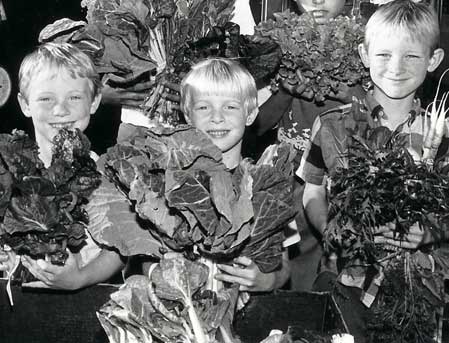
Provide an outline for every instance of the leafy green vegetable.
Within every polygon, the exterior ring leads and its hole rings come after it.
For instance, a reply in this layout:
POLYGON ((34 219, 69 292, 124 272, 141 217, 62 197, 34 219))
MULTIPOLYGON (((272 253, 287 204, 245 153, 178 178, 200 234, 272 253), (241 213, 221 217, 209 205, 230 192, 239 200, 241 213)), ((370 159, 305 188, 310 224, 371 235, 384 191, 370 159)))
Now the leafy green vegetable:
POLYGON ((165 251, 172 250, 208 257, 216 261, 229 261, 236 256, 243 254, 254 259, 263 272, 269 272, 279 268, 281 261, 282 229, 295 215, 291 193, 293 152, 288 145, 271 146, 256 164, 244 159, 235 172, 228 171, 221 161, 221 152, 203 133, 189 126, 181 126, 174 129, 151 129, 137 128, 134 137, 109 149, 105 157, 105 172, 134 204, 136 212, 144 222, 145 230, 133 231, 128 241, 121 241, 120 248, 105 227, 90 231, 94 238, 119 249, 123 255, 144 254, 154 254, 154 245, 147 247, 134 243, 140 239, 144 241, 154 239, 162 244, 165 251), (112 240, 106 242, 106 237, 112 240))
POLYGON ((447 225, 449 204, 449 175, 437 160, 434 166, 419 162, 415 162, 406 147, 409 137, 398 130, 393 132, 383 126, 367 131, 366 136, 352 135, 352 143, 347 156, 343 156, 347 161, 346 167, 340 168, 331 176, 329 222, 324 238, 326 250, 337 252, 341 257, 342 267, 340 280, 361 280, 359 286, 376 299, 372 305, 367 325, 369 335, 377 342, 434 342, 433 338, 437 325, 435 308, 443 305, 447 301, 444 289, 444 279, 448 276, 447 249, 443 247, 428 251, 424 246, 423 250, 412 251, 408 249, 394 248, 386 244, 376 244, 374 238, 377 228, 388 223, 395 223, 395 236, 402 239, 409 232, 411 225, 418 223, 422 229, 426 229, 439 241, 447 225))
POLYGON ((217 330, 222 323, 229 307, 234 305, 230 299, 237 297, 238 292, 237 288, 223 289, 217 293, 205 290, 205 286, 209 271, 205 264, 190 261, 179 256, 164 258, 157 265, 153 265, 149 277, 143 276, 133 276, 127 279, 124 285, 116 292, 111 295, 111 300, 101 308, 97 315, 111 342, 117 343, 126 342, 138 336, 140 342, 151 342, 151 337, 163 342, 215 342, 215 337, 217 330))
POLYGON ((85 227, 88 222, 88 218, 82 207, 87 202, 90 195, 99 185, 101 175, 97 172, 95 163, 90 157, 90 144, 87 138, 78 130, 73 132, 64 129, 53 139, 54 147, 51 165, 47 169, 39 159, 37 146, 24 132, 16 131, 11 135, 7 134, 0 135, 0 187, 2 191, 0 199, 0 243, 9 245, 16 253, 29 255, 35 258, 49 258, 52 263, 63 265, 67 256, 66 247, 73 249, 79 248, 85 239, 85 227))
POLYGON ((300 83, 306 86, 305 93, 310 93, 316 102, 323 102, 327 96, 337 92, 342 82, 350 86, 366 83, 369 79, 369 75, 358 56, 358 45, 363 42, 364 30, 363 25, 354 19, 344 16, 340 16, 331 19, 323 25, 317 24, 312 16, 307 14, 298 15, 288 10, 283 12, 274 14, 275 19, 262 22, 255 28, 257 37, 268 37, 281 46, 283 56, 277 79, 287 80, 292 85, 300 83))
POLYGON ((108 82, 112 87, 117 86, 114 82, 118 76, 126 81, 126 85, 132 85, 153 78, 158 85, 152 89, 142 107, 146 114, 155 124, 176 125, 180 119, 178 117, 179 113, 172 107, 170 102, 161 97, 162 93, 169 90, 164 87, 162 81, 168 78, 178 81, 179 75, 172 75, 175 68, 173 61, 181 49, 189 42, 194 42, 203 37, 215 26, 222 26, 230 20, 234 7, 234 0, 115 0, 83 0, 80 5, 87 9, 86 23, 75 22, 65 18, 47 26, 40 34, 39 41, 64 41, 76 45, 92 57, 99 73, 104 74, 103 82, 108 82))

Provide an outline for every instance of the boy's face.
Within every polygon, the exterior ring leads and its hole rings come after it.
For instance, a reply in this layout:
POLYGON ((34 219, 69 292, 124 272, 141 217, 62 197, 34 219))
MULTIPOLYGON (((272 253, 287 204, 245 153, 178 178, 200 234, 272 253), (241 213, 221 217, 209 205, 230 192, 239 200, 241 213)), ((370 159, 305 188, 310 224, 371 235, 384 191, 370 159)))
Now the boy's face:
POLYGON ((30 82, 28 89, 28 96, 26 99, 23 94, 19 94, 18 99, 22 110, 25 115, 32 118, 36 136, 37 143, 51 143, 54 137, 61 128, 74 129, 78 128, 83 132, 89 124, 90 117, 97 109, 101 99, 101 94, 94 99, 92 97, 88 79, 80 77, 74 78, 65 70, 52 70, 47 69, 40 72, 30 82))
POLYGON ((256 109, 252 114, 247 114, 242 101, 238 97, 219 95, 208 95, 194 94, 191 109, 188 116, 188 121, 195 127, 208 135, 216 146, 224 153, 240 155, 242 138, 245 130, 245 126, 252 124, 257 113, 256 109))
POLYGON ((345 0, 296 0, 296 2, 301 11, 305 12, 309 12, 315 19, 318 24, 323 24, 329 19, 335 17, 341 13, 343 9, 345 4, 345 0))
POLYGON ((371 79, 374 84, 374 91, 381 91, 383 94, 392 99, 402 99, 415 94, 416 90, 423 82, 428 71, 431 72, 437 68, 444 55, 443 51, 439 48, 430 54, 429 47, 425 44, 411 40, 411 39, 400 34, 398 35, 389 35, 388 39, 380 37, 375 37, 369 44, 368 50, 364 45, 359 45, 359 51, 363 62, 366 67, 369 67, 371 79))

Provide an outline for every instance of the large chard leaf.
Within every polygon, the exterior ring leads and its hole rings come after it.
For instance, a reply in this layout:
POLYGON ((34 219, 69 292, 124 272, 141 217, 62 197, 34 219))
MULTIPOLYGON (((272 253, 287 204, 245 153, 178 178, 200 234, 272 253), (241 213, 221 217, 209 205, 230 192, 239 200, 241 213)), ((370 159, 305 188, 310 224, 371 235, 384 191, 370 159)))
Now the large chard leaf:
POLYGON ((253 178, 252 186, 253 195, 252 200, 254 211, 254 217, 251 224, 250 237, 249 243, 245 246, 241 254, 260 262, 259 266, 263 272, 269 272, 278 268, 281 262, 281 255, 280 242, 282 242, 282 234, 278 232, 283 229, 294 217, 296 213, 293 204, 293 184, 291 168, 291 162, 294 157, 294 152, 288 144, 281 144, 281 145, 268 147, 256 165, 245 163, 241 165, 241 169, 247 169, 253 178))
POLYGON ((151 275, 151 280, 155 285, 156 294, 157 294, 159 298, 185 303, 186 298, 191 299, 193 295, 202 287, 206 284, 209 273, 208 267, 201 263, 193 262, 183 258, 163 258, 160 262, 151 275))
POLYGON ((117 190, 114 184, 103 178, 103 181, 97 190, 95 190, 89 203, 85 207, 89 217, 89 231, 94 239, 101 244, 118 249, 123 256, 130 256, 140 254, 144 254, 154 256, 160 256, 160 249, 163 245, 157 241, 143 225, 141 226, 138 221, 130 217, 131 205, 125 196, 117 190))
MULTIPOLYGON (((209 343, 215 341, 215 334, 218 327, 223 324, 225 317, 235 306, 235 299, 237 299, 237 287, 215 293, 204 289, 208 272, 208 268, 201 263, 189 261, 180 256, 169 258, 163 258, 150 274, 150 278, 136 275, 128 278, 118 291, 111 294, 111 298, 100 310, 97 315, 111 342, 118 343, 128 342, 139 337, 139 342, 151 342, 151 338, 166 342, 178 342, 185 341, 194 342, 195 338, 192 334, 195 329, 189 322, 187 312, 195 311, 199 316, 199 322, 209 343)), ((233 319, 232 315, 225 320, 233 319)))

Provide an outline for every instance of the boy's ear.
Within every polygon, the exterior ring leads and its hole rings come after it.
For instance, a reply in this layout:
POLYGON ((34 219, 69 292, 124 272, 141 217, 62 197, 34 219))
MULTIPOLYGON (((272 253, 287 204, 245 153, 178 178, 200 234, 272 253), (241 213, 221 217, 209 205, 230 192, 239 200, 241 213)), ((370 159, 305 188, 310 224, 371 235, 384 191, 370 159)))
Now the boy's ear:
POLYGON ((364 43, 360 43, 358 46, 358 50, 360 57, 362 61, 362 62, 366 68, 369 68, 369 59, 367 50, 364 43))
POLYGON ((20 107, 22 111, 25 116, 30 118, 31 116, 31 111, 29 107, 28 101, 25 97, 25 96, 20 93, 18 93, 17 97, 20 107))
POLYGON ((95 113, 97 110, 101 102, 102 96, 102 95, 100 92, 99 94, 95 96, 90 107, 90 113, 91 115, 95 113))
POLYGON ((444 50, 440 48, 439 48, 435 50, 429 61, 429 65, 427 69, 429 73, 435 71, 440 64, 444 57, 444 50))
POLYGON ((250 113, 249 113, 246 119, 246 126, 250 126, 253 123, 257 116, 258 112, 258 108, 256 108, 250 113))

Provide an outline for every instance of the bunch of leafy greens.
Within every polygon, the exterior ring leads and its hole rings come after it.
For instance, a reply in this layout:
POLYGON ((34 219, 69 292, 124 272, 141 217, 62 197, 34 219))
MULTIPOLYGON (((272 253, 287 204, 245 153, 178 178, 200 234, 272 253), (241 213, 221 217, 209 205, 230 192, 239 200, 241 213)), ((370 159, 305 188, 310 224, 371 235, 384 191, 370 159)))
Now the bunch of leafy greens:
POLYGON ((192 42, 188 42, 176 53, 173 61, 174 73, 178 75, 188 72, 193 65, 203 59, 210 57, 220 57, 231 58, 238 61, 247 68, 256 81, 259 87, 269 84, 271 79, 277 70, 282 56, 282 52, 279 45, 268 38, 264 38, 246 35, 241 35, 239 26, 231 21, 221 26, 215 26, 209 31, 205 37, 192 42))
POLYGON ((82 0, 81 6, 87 8, 87 23, 73 21, 67 18, 59 20, 45 28, 40 34, 39 42, 62 41, 75 44, 92 57, 97 67, 98 72, 105 75, 103 82, 110 80, 110 86, 116 86, 117 75, 129 85, 154 78, 158 84, 151 92, 148 99, 142 106, 149 118, 167 125, 175 125, 178 119, 176 111, 161 96, 165 89, 162 82, 174 71, 173 61, 179 50, 185 46, 187 42, 194 42, 203 37, 215 26, 222 26, 231 19, 234 7, 234 0, 82 0))
POLYGON ((388 128, 379 127, 368 131, 366 139, 356 135, 351 137, 353 143, 348 153, 346 167, 337 169, 331 177, 329 223, 324 238, 326 249, 337 252, 341 258, 343 268, 340 277, 348 276, 352 280, 362 280, 361 288, 367 289, 375 274, 383 281, 377 293, 371 294, 377 297, 371 308, 372 315, 368 322, 368 332, 375 342, 433 342, 433 335, 436 331, 435 308, 445 303, 444 280, 448 276, 447 250, 442 247, 432 250, 428 254, 418 251, 412 252, 408 249, 392 248, 387 245, 375 244, 374 238, 378 227, 390 223, 394 223, 396 237, 401 238, 409 232, 411 225, 418 223, 421 228, 427 229, 439 242, 447 225, 449 205, 449 176, 446 168, 437 161, 434 166, 414 161, 406 146, 408 135, 392 132, 388 128))
MULTIPOLYGON (((150 240, 158 242, 160 251, 171 250, 208 257, 216 261, 228 262, 238 255, 251 257, 263 272, 270 272, 280 267, 282 258, 281 243, 283 239, 283 228, 295 215, 292 194, 292 164, 293 152, 287 144, 275 145, 268 148, 256 164, 244 159, 234 171, 228 170, 222 162, 221 152, 206 135, 190 126, 185 125, 172 129, 135 127, 135 133, 129 141, 124 141, 109 149, 105 157, 105 172, 132 202, 146 229, 129 230, 125 237, 118 238, 103 225, 95 225, 89 228, 94 238, 105 245, 117 247, 123 255, 148 254, 154 255, 156 246, 142 243, 150 240)), ((97 196, 99 202, 108 201, 97 196)))
POLYGON ((235 301, 238 291, 238 287, 223 289, 216 293, 205 289, 209 271, 206 265, 199 262, 193 262, 179 256, 164 258, 157 264, 153 265, 149 276, 131 276, 119 290, 111 295, 111 300, 102 307, 97 314, 100 321, 108 336, 110 342, 114 343, 137 342, 151 342, 155 340, 159 342, 193 342, 198 343, 215 342, 217 330, 227 322, 231 322, 232 318, 227 317, 234 313, 235 301))
POLYGON ((255 28, 256 34, 262 37, 268 37, 280 45, 283 55, 277 77, 293 85, 302 84, 306 86, 304 94, 308 94, 317 102, 323 102, 327 96, 337 93, 342 83, 351 86, 358 84, 365 84, 369 79, 368 71, 364 67, 358 55, 358 45, 363 42, 364 32, 364 26, 356 20, 345 16, 340 16, 330 19, 323 25, 317 24, 312 16, 308 14, 298 15, 288 10, 283 12, 274 14, 275 19, 262 22, 255 28))
POLYGON ((67 257, 66 248, 76 249, 81 246, 85 238, 85 227, 88 221, 86 214, 82 207, 88 200, 89 196, 100 183, 100 174, 97 170, 95 162, 90 158, 90 144, 87 138, 79 130, 71 131, 63 129, 54 139, 54 147, 51 165, 46 169, 38 157, 38 147, 26 134, 20 131, 15 131, 11 134, 0 134, 0 241, 2 246, 6 244, 16 253, 49 260, 55 264, 64 264, 67 257))

